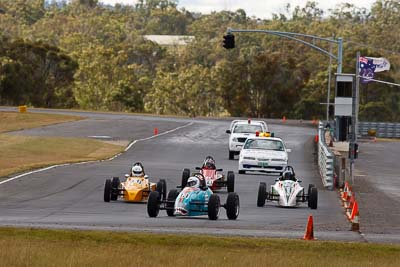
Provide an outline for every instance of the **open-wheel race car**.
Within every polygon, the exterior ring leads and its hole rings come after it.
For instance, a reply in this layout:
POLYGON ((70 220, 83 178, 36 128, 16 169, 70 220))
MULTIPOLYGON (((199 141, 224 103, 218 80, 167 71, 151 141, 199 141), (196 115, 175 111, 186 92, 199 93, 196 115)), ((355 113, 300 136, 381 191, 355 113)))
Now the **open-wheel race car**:
POLYGON ((195 216, 208 215, 209 220, 216 220, 218 219, 221 207, 225 208, 227 216, 229 220, 236 220, 239 214, 240 205, 239 202, 239 196, 233 192, 228 193, 227 201, 222 206, 218 195, 213 193, 210 188, 206 185, 204 176, 200 173, 196 173, 188 179, 185 187, 184 187, 180 193, 177 189, 170 190, 166 199, 157 190, 150 193, 147 205, 147 209, 149 217, 157 217, 160 210, 166 210, 168 216, 195 216))
MULTIPOLYGON (((217 169, 215 164, 215 160, 211 156, 207 156, 202 165, 203 166, 194 168, 197 170, 205 177, 206 185, 211 188, 212 191, 219 190, 223 188, 226 188, 228 192, 234 192, 235 182, 235 176, 233 171, 228 171, 226 176, 221 173, 224 169, 217 169)), ((190 169, 185 168, 182 173, 181 188, 185 187, 188 180, 191 175, 190 169)))
POLYGON ((126 180, 122 183, 118 177, 114 177, 106 180, 104 188, 104 201, 107 202, 114 201, 119 199, 124 200, 128 202, 142 202, 147 201, 150 193, 154 191, 158 192, 160 195, 165 197, 167 189, 166 188, 166 183, 164 179, 160 179, 159 182, 155 183, 150 182, 147 175, 145 175, 143 165, 140 162, 134 163, 130 174, 125 174, 126 180))
POLYGON ((292 166, 287 166, 284 170, 282 176, 277 179, 275 184, 271 186, 270 191, 267 191, 266 183, 260 182, 258 193, 257 204, 258 207, 263 207, 266 201, 273 201, 277 202, 279 206, 286 207, 295 207, 300 205, 298 204, 307 202, 309 207, 312 209, 317 209, 318 195, 318 191, 314 184, 309 184, 307 194, 305 193, 305 189, 300 185, 301 181, 296 178, 294 170, 292 166))

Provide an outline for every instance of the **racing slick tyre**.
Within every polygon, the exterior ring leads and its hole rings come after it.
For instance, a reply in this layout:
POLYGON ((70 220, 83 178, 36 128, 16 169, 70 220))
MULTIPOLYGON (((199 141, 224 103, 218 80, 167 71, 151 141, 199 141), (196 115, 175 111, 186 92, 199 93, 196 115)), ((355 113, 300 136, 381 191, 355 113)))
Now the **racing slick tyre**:
POLYGON ((266 189, 266 183, 262 182, 260 182, 258 193, 257 204, 258 207, 263 207, 265 205, 266 195, 267 194, 266 189))
POLYGON ((245 174, 245 170, 239 170, 238 173, 241 174, 245 174))
POLYGON ((168 216, 175 216, 174 213, 174 207, 176 198, 179 194, 178 190, 177 189, 173 189, 169 191, 167 199, 166 208, 167 208, 166 211, 168 216))
POLYGON ((109 179, 107 179, 105 183, 104 192, 104 201, 106 202, 110 202, 111 194, 111 180, 109 179))
POLYGON ((159 193, 159 195, 163 201, 164 200, 166 199, 166 193, 167 195, 166 191, 167 191, 166 185, 166 181, 164 179, 160 179, 160 180, 161 181, 157 182, 156 187, 156 191, 160 192, 159 193))
POLYGON ((229 220, 236 220, 239 214, 240 207, 239 196, 234 192, 230 192, 228 195, 226 205, 225 204, 226 209, 226 213, 229 220))
MULTIPOLYGON (((309 184, 308 191, 307 190, 307 195, 310 196, 311 192, 311 188, 315 187, 315 185, 313 184, 309 184)), ((310 203, 308 200, 308 207, 310 207, 310 203)))
POLYGON ((186 187, 187 181, 190 176, 190 169, 185 168, 183 171, 182 176, 181 187, 182 189, 186 187))
POLYGON ((227 176, 227 191, 230 192, 234 192, 235 180, 235 176, 233 171, 228 171, 227 176))
POLYGON ((229 160, 233 160, 234 158, 235 152, 233 151, 229 151, 229 160))
POLYGON ((214 194, 213 193, 210 197, 208 204, 208 216, 210 220, 217 220, 219 216, 220 206, 220 199, 218 195, 214 194))
POLYGON ((308 204, 311 209, 317 209, 318 197, 318 191, 316 187, 312 187, 310 190, 310 194, 308 200, 308 204))
POLYGON ((120 181, 118 177, 113 177, 112 181, 111 182, 111 200, 115 201, 116 200, 118 199, 118 188, 120 184, 120 181))
POLYGON ((149 216, 152 217, 157 217, 158 213, 159 215, 160 205, 160 195, 158 191, 152 191, 149 196, 147 206, 147 211, 149 216))

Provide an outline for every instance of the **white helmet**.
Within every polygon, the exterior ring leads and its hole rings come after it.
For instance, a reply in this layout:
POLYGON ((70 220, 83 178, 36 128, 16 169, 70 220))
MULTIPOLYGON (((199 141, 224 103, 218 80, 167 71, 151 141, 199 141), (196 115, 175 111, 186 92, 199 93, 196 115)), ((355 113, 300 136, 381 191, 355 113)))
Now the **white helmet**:
POLYGON ((138 177, 143 176, 143 168, 139 165, 134 165, 132 168, 132 176, 136 176, 138 177))
POLYGON ((187 182, 187 186, 190 187, 195 188, 199 188, 200 186, 200 182, 199 178, 195 177, 190 177, 187 182))

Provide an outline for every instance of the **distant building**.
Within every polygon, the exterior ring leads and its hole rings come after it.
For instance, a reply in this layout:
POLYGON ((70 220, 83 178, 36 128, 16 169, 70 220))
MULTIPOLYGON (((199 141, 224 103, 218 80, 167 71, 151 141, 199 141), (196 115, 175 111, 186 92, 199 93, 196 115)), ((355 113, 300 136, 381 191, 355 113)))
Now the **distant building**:
POLYGON ((162 46, 184 46, 193 41, 195 37, 194 36, 182 35, 144 35, 144 39, 154 42, 162 46))

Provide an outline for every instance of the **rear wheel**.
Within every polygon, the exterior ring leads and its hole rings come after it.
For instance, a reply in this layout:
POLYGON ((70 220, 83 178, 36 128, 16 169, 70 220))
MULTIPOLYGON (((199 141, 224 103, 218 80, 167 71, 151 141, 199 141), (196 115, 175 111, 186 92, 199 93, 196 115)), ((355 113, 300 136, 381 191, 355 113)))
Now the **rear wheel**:
POLYGON ((118 189, 120 185, 120 181, 118 177, 113 177, 112 181, 111 182, 111 200, 115 201, 116 200, 118 199, 118 195, 119 195, 118 189))
POLYGON ((229 160, 233 160, 234 158, 235 153, 233 151, 229 151, 229 160))
POLYGON ((227 191, 230 192, 234 192, 235 180, 235 176, 233 171, 228 171, 227 176, 227 191))
POLYGON ((257 202, 257 206, 259 207, 263 207, 265 205, 266 195, 267 195, 266 188, 266 183, 260 182, 259 186, 257 202))
POLYGON ((165 200, 166 198, 166 192, 167 190, 166 185, 166 181, 163 179, 159 179, 161 180, 157 183, 156 187, 156 191, 158 191, 161 199, 165 200))
POLYGON ((229 220, 236 220, 239 214, 240 206, 239 197, 237 194, 237 193, 232 192, 228 194, 226 205, 226 210, 227 216, 229 220))
POLYGON ((178 190, 174 189, 172 190, 170 190, 168 194, 166 208, 167 208, 166 211, 168 216, 174 216, 174 203, 179 193, 178 190))
POLYGON ((182 189, 186 187, 188 179, 190 176, 190 169, 185 168, 183 171, 182 176, 181 187, 182 189))
POLYGON ((105 183, 104 192, 104 201, 106 202, 110 202, 111 194, 111 180, 109 179, 107 179, 105 183))
POLYGON ((210 220, 217 220, 219 215, 220 205, 220 199, 218 195, 214 194, 212 194, 209 200, 208 205, 208 216, 210 220))
POLYGON ((308 198, 308 206, 312 209, 317 209, 318 197, 318 191, 316 187, 311 187, 310 192, 310 194, 308 198))
POLYGON ((239 170, 238 173, 241 174, 245 174, 245 170, 239 170))
POLYGON ((147 206, 148 215, 151 217, 157 217, 158 213, 159 215, 160 205, 160 195, 158 191, 152 191, 149 196, 147 206))

